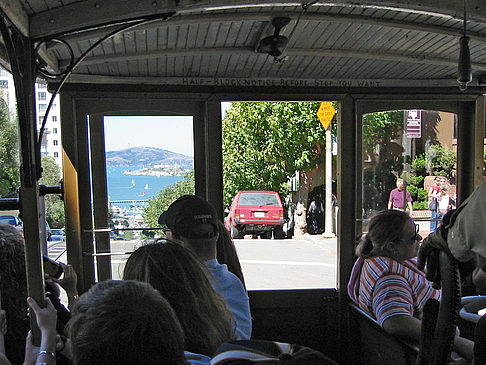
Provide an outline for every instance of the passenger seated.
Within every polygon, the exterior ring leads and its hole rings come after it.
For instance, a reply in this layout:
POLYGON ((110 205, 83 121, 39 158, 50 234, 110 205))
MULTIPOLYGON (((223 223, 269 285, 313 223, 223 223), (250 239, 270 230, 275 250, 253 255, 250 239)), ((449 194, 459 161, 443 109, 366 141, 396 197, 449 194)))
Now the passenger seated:
MULTIPOLYGON (((419 247, 419 242, 422 238, 418 233, 418 227, 405 212, 397 210, 388 210, 377 213, 370 221, 368 233, 361 238, 356 250, 358 258, 353 268, 348 289, 349 296, 362 309, 374 317, 386 332, 401 338, 418 342, 420 338, 421 326, 421 318, 424 305, 429 298, 440 299, 440 291, 433 288, 431 283, 426 280, 424 273, 417 268, 416 258, 419 247)), ((455 335, 454 350, 466 359, 471 360, 473 355, 473 342, 455 335)))
POLYGON ((216 244, 218 237, 218 221, 216 212, 213 206, 203 199, 194 195, 184 195, 171 204, 166 211, 162 213, 158 220, 159 224, 164 225, 170 230, 167 234, 169 238, 176 240, 194 252, 205 264, 214 277, 212 282, 214 290, 225 298, 229 308, 236 322, 236 340, 250 339, 252 327, 248 295, 241 281, 229 271, 226 265, 218 263, 216 244))
POLYGON ((69 335, 71 342, 72 360, 74 365, 109 365, 129 364, 134 365, 187 364, 184 355, 184 338, 182 329, 173 310, 165 299, 147 283, 132 281, 119 281, 109 280, 97 284, 79 298, 72 311, 72 317, 68 325, 69 335))
POLYGON ((4 223, 0 223, 0 296, 2 300, 2 309, 6 311, 7 331, 4 336, 5 342, 6 357, 14 364, 22 364, 24 359, 25 346, 25 342, 30 326, 29 319, 27 315, 27 287, 24 240, 21 233, 12 226, 4 223))
POLYGON ((224 299, 215 292, 208 278, 210 274, 204 264, 189 250, 174 242, 161 240, 140 247, 128 258, 123 275, 123 280, 134 280, 147 282, 155 288, 170 304, 176 313, 185 335, 185 350, 193 353, 211 356, 220 345, 235 338, 234 330, 235 324, 224 299))

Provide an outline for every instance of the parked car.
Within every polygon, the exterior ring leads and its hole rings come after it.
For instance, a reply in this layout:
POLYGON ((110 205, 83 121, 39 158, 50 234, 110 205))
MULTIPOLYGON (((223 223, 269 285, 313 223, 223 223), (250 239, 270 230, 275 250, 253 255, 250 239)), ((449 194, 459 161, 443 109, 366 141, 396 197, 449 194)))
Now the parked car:
POLYGON ((240 238, 247 234, 259 235, 263 238, 269 239, 273 236, 278 239, 285 237, 282 227, 284 223, 284 211, 280 197, 278 193, 274 191, 240 191, 235 196, 230 207, 228 216, 225 221, 225 227, 230 233, 232 238, 240 238))
POLYGON ((60 229, 50 229, 50 241, 64 241, 65 239, 65 234, 64 230, 60 229))
POLYGON ((9 224, 13 226, 19 231, 23 233, 23 224, 21 220, 17 217, 12 215, 4 215, 0 216, 0 223, 4 223, 9 224))

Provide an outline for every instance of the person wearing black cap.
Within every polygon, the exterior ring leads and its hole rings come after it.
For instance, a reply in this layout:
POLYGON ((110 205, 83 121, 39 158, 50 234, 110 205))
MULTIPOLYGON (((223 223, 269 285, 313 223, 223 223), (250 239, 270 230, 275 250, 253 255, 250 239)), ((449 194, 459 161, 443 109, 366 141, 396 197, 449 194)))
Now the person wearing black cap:
POLYGON ((216 258, 217 253, 216 244, 218 237, 218 223, 217 214, 213 206, 205 200, 195 195, 184 195, 172 203, 166 211, 161 214, 158 221, 160 225, 165 226, 167 238, 177 241, 194 252, 206 265, 214 277, 213 286, 216 292, 226 299, 227 304, 236 322, 236 333, 237 339, 250 339, 252 327, 248 296, 242 283, 235 275, 228 271, 227 266, 218 262, 216 258))

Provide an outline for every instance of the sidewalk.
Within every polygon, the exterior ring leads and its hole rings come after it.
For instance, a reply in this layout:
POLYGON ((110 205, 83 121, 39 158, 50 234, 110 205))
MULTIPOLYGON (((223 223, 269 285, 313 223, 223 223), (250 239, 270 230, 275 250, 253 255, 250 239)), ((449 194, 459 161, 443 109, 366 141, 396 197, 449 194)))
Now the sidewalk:
MULTIPOLYGON (((318 244, 323 247, 331 251, 337 252, 337 237, 331 238, 323 238, 322 234, 310 235, 312 234, 306 233, 302 236, 302 239, 318 244)), ((295 235, 294 238, 296 238, 295 235)))

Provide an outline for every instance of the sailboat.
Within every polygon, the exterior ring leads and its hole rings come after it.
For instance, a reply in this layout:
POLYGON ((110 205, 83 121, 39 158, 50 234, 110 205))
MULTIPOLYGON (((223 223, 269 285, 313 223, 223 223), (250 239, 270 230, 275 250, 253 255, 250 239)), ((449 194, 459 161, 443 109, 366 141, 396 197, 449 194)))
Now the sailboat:
POLYGON ((149 185, 147 184, 146 183, 144 189, 149 189, 149 185))

